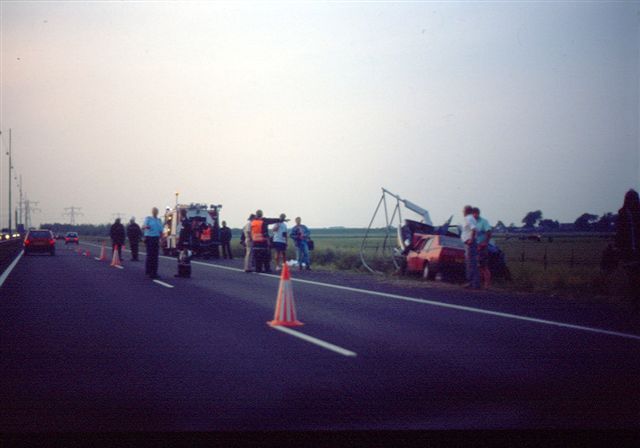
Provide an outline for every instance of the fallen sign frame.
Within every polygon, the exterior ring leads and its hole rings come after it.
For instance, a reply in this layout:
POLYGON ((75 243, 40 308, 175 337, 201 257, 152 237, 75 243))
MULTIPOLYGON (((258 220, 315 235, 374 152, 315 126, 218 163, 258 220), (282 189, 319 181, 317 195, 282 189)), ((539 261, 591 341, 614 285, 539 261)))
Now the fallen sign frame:
POLYGON ((363 266, 372 273, 383 275, 383 273, 374 269, 366 260, 365 253, 368 249, 375 249, 375 255, 381 253, 383 257, 389 257, 391 260, 396 270, 400 269, 397 258, 399 249, 404 251, 405 245, 402 236, 402 222, 401 203, 408 209, 421 216, 422 222, 413 221, 409 220, 413 226, 421 227, 423 231, 427 231, 436 233, 442 230, 447 231, 453 216, 442 226, 437 229, 433 225, 428 211, 414 203, 397 195, 382 187, 382 194, 363 238, 360 249, 360 259, 363 266), (374 246, 367 244, 369 240, 373 224, 380 210, 381 205, 383 205, 385 220, 385 234, 381 249, 379 243, 374 246), (389 206, 387 203, 387 196, 390 196, 390 200, 394 203, 391 215, 389 215, 389 206), (390 241, 391 233, 395 230, 396 234, 396 241, 397 245, 393 245, 390 241), (397 224, 393 225, 397 218, 397 224))

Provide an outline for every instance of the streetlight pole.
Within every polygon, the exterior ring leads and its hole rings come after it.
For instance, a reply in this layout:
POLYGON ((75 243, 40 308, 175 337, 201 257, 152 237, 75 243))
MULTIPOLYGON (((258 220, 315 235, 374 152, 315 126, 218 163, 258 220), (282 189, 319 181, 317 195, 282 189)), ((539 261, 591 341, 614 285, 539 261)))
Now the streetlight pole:
POLYGON ((12 178, 12 165, 11 142, 11 127, 9 130, 9 148, 8 152, 9 160, 9 187, 8 192, 9 196, 8 215, 8 224, 9 232, 12 233, 12 204, 11 200, 12 200, 11 196, 12 178))
POLYGON ((16 226, 18 226, 18 224, 24 224, 23 217, 23 202, 22 181, 22 176, 20 173, 19 180, 19 186, 18 184, 19 192, 19 205, 17 209, 18 216, 16 222, 16 226))

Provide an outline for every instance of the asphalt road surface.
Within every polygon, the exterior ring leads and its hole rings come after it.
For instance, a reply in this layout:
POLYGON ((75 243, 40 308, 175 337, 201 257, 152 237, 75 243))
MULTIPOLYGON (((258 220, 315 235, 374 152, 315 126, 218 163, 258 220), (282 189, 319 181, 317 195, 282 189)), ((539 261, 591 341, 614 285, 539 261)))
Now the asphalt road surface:
POLYGON ((175 279, 176 261, 162 257, 159 272, 165 285, 144 277, 144 262, 131 262, 127 251, 122 270, 96 259, 99 248, 88 245, 90 258, 58 243, 57 256, 33 255, 21 257, 0 288, 0 431, 98 431, 325 430, 587 428, 640 428, 640 331, 636 319, 602 305, 570 303, 555 299, 432 288, 412 288, 403 284, 383 283, 371 276, 291 271, 298 316, 306 325, 285 332, 266 325, 273 316, 279 278, 241 272, 239 260, 194 262, 192 279, 175 279))

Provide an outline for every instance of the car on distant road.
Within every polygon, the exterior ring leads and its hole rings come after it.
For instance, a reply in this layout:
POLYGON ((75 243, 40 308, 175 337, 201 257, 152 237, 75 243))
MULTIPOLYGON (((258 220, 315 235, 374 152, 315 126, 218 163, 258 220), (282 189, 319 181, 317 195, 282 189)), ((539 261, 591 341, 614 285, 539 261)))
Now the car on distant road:
POLYGON ((79 244, 79 237, 77 233, 75 232, 67 232, 67 234, 65 236, 65 245, 72 243, 79 244))
POLYGON ((410 273, 420 273, 423 278, 431 280, 435 279, 438 273, 447 278, 463 278, 465 270, 465 250, 464 243, 458 238, 450 236, 440 235, 420 235, 416 234, 411 248, 407 254, 403 266, 403 272, 410 273))
POLYGON ((0 239, 1 241, 10 239, 12 238, 12 234, 9 228, 3 228, 0 232, 0 239))
POLYGON ((51 256, 55 255, 55 241, 53 233, 50 230, 42 229, 40 230, 30 230, 27 234, 24 241, 24 253, 27 254, 38 252, 48 252, 51 256))
POLYGON ((64 240, 65 238, 65 236, 61 233, 56 233, 55 235, 55 239, 58 240, 64 240))

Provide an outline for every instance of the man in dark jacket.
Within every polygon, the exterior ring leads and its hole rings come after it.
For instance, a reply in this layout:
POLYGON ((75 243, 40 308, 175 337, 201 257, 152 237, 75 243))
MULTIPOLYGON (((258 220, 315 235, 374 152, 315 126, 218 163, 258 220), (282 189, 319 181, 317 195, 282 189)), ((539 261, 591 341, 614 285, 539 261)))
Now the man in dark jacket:
POLYGON ((113 251, 117 250, 120 260, 122 260, 122 247, 125 242, 125 228, 118 217, 113 224, 110 229, 110 235, 112 243, 113 251))
POLYGON ((180 229, 177 247, 179 251, 178 256, 178 272, 174 277, 179 277, 190 278, 191 274, 191 262, 190 264, 191 257, 190 250, 193 243, 192 222, 187 218, 187 209, 181 209, 180 213, 181 215, 181 229, 180 229))
POLYGON ((233 259, 233 256, 231 250, 230 242, 232 238, 232 233, 230 228, 226 226, 226 221, 222 221, 222 226, 220 229, 220 239, 222 247, 223 258, 227 259, 233 259))
POLYGON ((627 270, 629 281, 629 289, 636 301, 636 307, 640 309, 640 199, 638 194, 635 190, 631 189, 625 195, 623 206, 618 212, 618 217, 616 223, 616 227, 615 246, 619 253, 623 265, 627 270))
POLYGON ((135 218, 132 217, 127 228, 127 236, 129 240, 129 243, 132 256, 131 261, 138 261, 138 254, 139 244, 142 234, 140 226, 135 222, 135 218))

